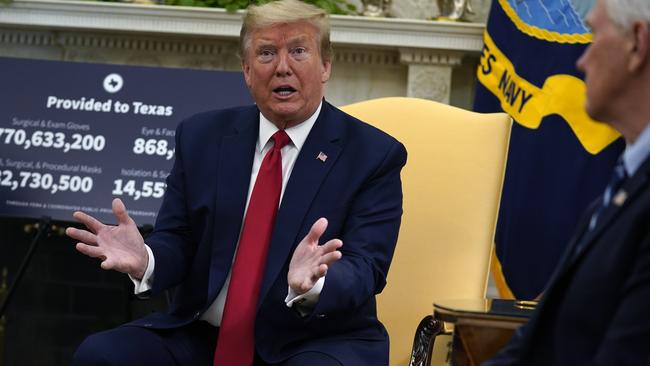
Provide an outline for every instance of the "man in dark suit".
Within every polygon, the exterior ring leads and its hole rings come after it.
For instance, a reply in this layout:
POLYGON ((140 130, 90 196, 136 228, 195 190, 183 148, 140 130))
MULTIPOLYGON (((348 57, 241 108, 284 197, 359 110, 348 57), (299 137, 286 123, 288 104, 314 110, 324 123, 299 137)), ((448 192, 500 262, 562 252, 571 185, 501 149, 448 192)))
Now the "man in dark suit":
POLYGON ((118 226, 108 226, 81 212, 73 214, 88 230, 68 228, 67 234, 78 241, 77 250, 102 261, 101 267, 128 273, 136 284, 136 293, 157 293, 174 287, 174 299, 168 314, 156 313, 132 323, 88 337, 78 349, 72 364, 126 365, 380 365, 388 363, 388 335, 376 316, 375 295, 383 289, 396 242, 402 209, 400 172, 407 158, 403 145, 382 132, 347 115, 323 100, 323 89, 332 69, 328 19, 324 11, 296 0, 283 0, 248 9, 240 37, 243 74, 257 105, 202 113, 180 123, 176 133, 176 158, 153 233, 144 241, 120 200, 112 201, 118 226))
POLYGON ((586 110, 594 119, 607 122, 621 133, 627 144, 605 192, 588 210, 529 322, 518 330, 504 350, 484 365, 650 365, 650 127, 650 5, 649 0, 598 0, 587 21, 593 31, 593 42, 578 61, 578 67, 584 71, 587 97, 586 110))

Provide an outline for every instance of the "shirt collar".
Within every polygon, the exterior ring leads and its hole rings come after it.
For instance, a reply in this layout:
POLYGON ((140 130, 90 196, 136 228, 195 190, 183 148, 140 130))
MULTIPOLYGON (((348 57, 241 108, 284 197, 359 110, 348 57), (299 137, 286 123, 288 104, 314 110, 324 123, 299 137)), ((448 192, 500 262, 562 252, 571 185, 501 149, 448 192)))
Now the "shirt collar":
MULTIPOLYGON (((285 131, 290 138, 294 146, 300 151, 306 140, 320 112, 322 105, 322 100, 314 113, 305 121, 296 125, 286 129, 285 131)), ((262 152, 264 146, 268 143, 272 136, 279 128, 269 120, 260 112, 260 125, 257 146, 258 151, 262 152)))
POLYGON ((650 154, 650 125, 648 125, 639 136, 634 143, 627 145, 623 155, 623 162, 628 176, 633 176, 641 165, 650 154))

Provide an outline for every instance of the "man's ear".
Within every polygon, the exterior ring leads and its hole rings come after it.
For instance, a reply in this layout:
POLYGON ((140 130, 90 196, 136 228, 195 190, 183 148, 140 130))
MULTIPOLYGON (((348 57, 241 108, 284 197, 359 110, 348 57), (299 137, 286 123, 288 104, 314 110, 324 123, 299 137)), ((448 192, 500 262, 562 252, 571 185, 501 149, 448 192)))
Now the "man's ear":
POLYGON ((323 68, 321 77, 321 81, 322 83, 326 83, 329 79, 331 75, 331 60, 323 60, 323 68))
POLYGON ((250 65, 244 60, 242 60, 241 66, 243 71, 246 85, 250 88, 251 84, 250 67, 250 65))
POLYGON ((637 21, 632 24, 631 33, 633 44, 631 52, 631 56, 628 65, 628 70, 631 72, 636 72, 645 65, 649 57, 648 53, 650 50, 650 31, 648 23, 640 21, 637 21))

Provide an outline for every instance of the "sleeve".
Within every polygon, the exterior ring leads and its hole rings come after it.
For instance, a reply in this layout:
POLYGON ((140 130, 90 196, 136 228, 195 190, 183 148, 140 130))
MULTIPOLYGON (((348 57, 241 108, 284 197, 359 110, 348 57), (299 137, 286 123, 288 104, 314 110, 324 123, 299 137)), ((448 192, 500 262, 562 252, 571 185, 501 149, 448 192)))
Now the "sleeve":
POLYGON ((148 257, 148 261, 146 269, 142 279, 138 280, 129 274, 128 276, 134 285, 134 294, 139 297, 144 298, 148 297, 148 293, 151 289, 153 281, 153 273, 155 266, 155 259, 152 252, 150 247, 145 244, 146 249, 148 257))
POLYGON ((347 312, 362 307, 375 295, 381 292, 386 283, 386 277, 395 248, 402 214, 402 191, 400 173, 406 162, 406 150, 402 144, 394 140, 378 167, 360 188, 351 203, 349 213, 343 226, 340 238, 344 243, 340 250, 343 255, 341 259, 330 266, 327 273, 327 279, 314 310, 307 320, 315 316, 319 317, 328 313, 347 312))
POLYGON ((147 237, 147 243, 151 249, 156 262, 153 272, 155 278, 150 289, 153 295, 159 293, 182 282, 187 272, 196 251, 196 243, 192 240, 188 214, 186 207, 186 186, 184 164, 184 155, 183 130, 185 121, 180 123, 176 131, 175 159, 172 170, 166 180, 167 186, 153 232, 147 237))
POLYGON ((318 279, 318 280, 310 290, 303 294, 299 295, 289 287, 288 290, 288 294, 285 300, 287 307, 293 307, 302 316, 307 316, 313 309, 320 298, 320 294, 324 285, 326 276, 325 276, 318 279))

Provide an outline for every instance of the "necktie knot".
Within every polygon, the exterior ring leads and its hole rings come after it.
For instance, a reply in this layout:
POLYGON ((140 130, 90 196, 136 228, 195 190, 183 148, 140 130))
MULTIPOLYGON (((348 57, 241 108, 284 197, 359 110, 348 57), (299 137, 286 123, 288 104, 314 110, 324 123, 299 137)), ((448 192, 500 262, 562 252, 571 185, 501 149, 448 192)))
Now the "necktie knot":
POLYGON ((617 162, 615 166, 615 172, 616 176, 620 179, 623 179, 627 176, 623 160, 622 158, 621 158, 617 160, 617 162))
POLYGON ((290 142, 290 138, 284 130, 279 130, 273 134, 272 137, 274 144, 273 148, 276 149, 281 149, 285 146, 290 142))
POLYGON ((607 186, 605 192, 603 196, 603 206, 606 207, 608 206, 613 196, 620 187, 627 176, 624 164, 622 157, 617 160, 615 165, 613 173, 607 186))
POLYGON ((611 177, 602 196, 602 199, 599 206, 592 216, 589 225, 589 230, 592 230, 596 225, 597 221, 599 217, 602 213, 609 205, 611 201, 613 196, 619 189, 624 181, 627 177, 627 172, 626 172, 623 160, 621 155, 616 163, 611 177))

